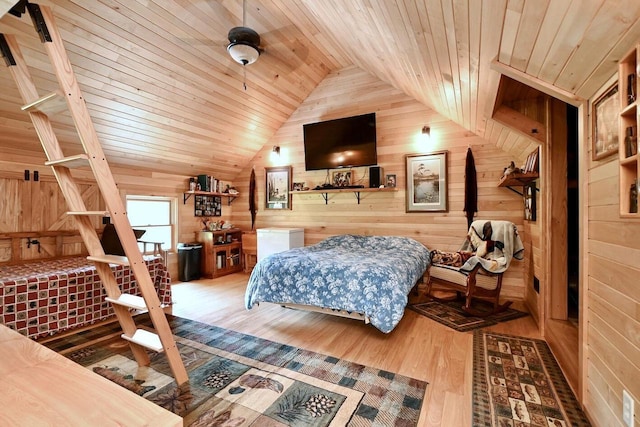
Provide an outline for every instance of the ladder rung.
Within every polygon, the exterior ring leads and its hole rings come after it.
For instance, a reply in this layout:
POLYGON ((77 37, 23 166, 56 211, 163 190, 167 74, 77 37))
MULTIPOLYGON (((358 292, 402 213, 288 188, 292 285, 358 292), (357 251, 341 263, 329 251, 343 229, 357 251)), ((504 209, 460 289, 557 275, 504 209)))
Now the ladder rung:
POLYGON ((66 109, 67 107, 66 100, 60 91, 55 91, 29 104, 23 106, 21 110, 29 112, 34 112, 38 111, 44 113, 48 115, 57 113, 66 109))
POLYGON ((45 166, 57 166, 69 168, 75 168, 86 167, 90 166, 89 160, 87 154, 79 154, 77 155, 71 156, 60 159, 52 160, 45 162, 45 166))
POLYGON ((161 341, 159 337, 156 333, 151 332, 141 329, 137 329, 133 336, 130 337, 124 334, 121 335, 122 338, 129 341, 155 351, 158 352, 162 352, 164 349, 162 345, 161 341))
POLYGON ((133 309, 140 310, 148 310, 143 297, 138 296, 130 294, 123 293, 117 298, 106 297, 105 300, 115 304, 128 307, 133 309))
POLYGON ((87 256, 87 260, 95 262, 104 263, 115 264, 119 265, 126 266, 130 265, 128 258, 124 256, 110 255, 104 255, 100 256, 87 256))
POLYGON ((108 211, 69 211, 65 213, 68 215, 85 216, 110 216, 110 212, 108 211))

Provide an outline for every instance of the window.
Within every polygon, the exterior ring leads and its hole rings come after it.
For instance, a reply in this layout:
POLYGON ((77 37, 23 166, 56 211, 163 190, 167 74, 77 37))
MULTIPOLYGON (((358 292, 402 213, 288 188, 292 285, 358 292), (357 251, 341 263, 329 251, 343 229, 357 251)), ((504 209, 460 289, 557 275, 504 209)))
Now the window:
MULTIPOLYGON (((142 229, 146 231, 140 240, 155 242, 163 242, 162 249, 169 251, 175 248, 174 242, 176 219, 176 198, 153 196, 127 196, 126 203, 127 215, 132 227, 136 229, 142 229)), ((144 245, 140 244, 141 252, 144 245)), ((147 247, 147 251, 154 249, 147 247)))

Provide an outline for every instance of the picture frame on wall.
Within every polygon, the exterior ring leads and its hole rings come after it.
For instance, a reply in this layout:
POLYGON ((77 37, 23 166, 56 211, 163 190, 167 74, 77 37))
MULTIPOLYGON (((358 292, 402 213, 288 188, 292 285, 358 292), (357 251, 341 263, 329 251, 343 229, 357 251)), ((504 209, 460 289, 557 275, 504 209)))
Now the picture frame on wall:
POLYGON ((291 184, 292 170, 291 166, 284 166, 282 167, 273 167, 265 168, 265 209, 291 209, 291 184))
POLYGON ((447 151, 441 151, 432 153, 408 155, 405 156, 406 164, 407 189, 406 194, 406 212, 448 212, 447 151))
POLYGON ((332 172, 332 183, 334 187, 346 187, 351 185, 352 175, 351 170, 338 170, 332 172))
POLYGON ((223 214, 221 212, 222 208, 221 197, 217 196, 201 195, 194 195, 194 216, 199 217, 221 216, 223 214))
POLYGON ((536 181, 527 184, 523 186, 524 213, 524 219, 528 221, 536 221, 536 190, 537 192, 536 181))
POLYGON ((390 188, 394 188, 398 185, 397 184, 396 174, 387 174, 385 177, 385 187, 390 188))
POLYGON ((618 120, 620 108, 620 101, 618 91, 618 84, 614 83, 598 97, 592 105, 592 160, 600 160, 617 152, 619 143, 619 127, 618 120))

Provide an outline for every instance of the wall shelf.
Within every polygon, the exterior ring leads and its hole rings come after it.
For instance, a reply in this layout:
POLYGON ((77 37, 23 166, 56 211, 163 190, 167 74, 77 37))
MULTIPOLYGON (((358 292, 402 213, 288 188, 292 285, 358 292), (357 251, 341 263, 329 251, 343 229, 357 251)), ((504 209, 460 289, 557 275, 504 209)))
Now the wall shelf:
POLYGON ((398 189, 394 187, 384 187, 382 188, 326 188, 328 189, 311 190, 293 191, 290 193, 294 195, 299 194, 321 194, 327 205, 328 203, 329 193, 341 193, 350 192, 354 193, 359 205, 361 200, 360 193, 363 192, 389 192, 398 191, 398 189))
MULTIPOLYGON (((497 187, 505 187, 521 196, 524 194, 513 188, 514 187, 521 187, 525 186, 535 180, 539 178, 539 174, 536 172, 530 172, 528 173, 514 173, 504 176, 499 183, 497 187)), ((537 192, 540 189, 536 188, 537 192)))
POLYGON ((239 196, 239 193, 234 194, 224 193, 213 192, 199 191, 188 191, 183 193, 183 204, 186 204, 187 200, 193 195, 200 195, 215 196, 224 197, 228 198, 228 205, 230 206, 233 201, 239 196))

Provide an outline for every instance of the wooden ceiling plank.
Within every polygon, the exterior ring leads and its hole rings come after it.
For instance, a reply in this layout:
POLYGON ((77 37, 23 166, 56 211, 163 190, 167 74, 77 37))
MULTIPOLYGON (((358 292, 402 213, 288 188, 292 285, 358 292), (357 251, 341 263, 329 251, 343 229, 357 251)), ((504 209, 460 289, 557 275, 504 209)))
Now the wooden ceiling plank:
POLYGON ((501 62, 506 63, 511 63, 516 38, 519 31, 521 21, 523 5, 522 0, 507 0, 508 2, 504 17, 504 24, 502 28, 502 35, 498 57, 501 62))
POLYGON ((500 61, 509 64, 514 68, 524 72, 527 68, 532 50, 541 34, 541 28, 550 0, 539 0, 535 2, 525 2, 523 6, 518 32, 515 41, 510 62, 500 61))
POLYGON ((615 46, 606 55, 601 58, 599 63, 594 69, 589 77, 580 87, 576 89, 576 95, 586 99, 591 98, 611 77, 617 70, 612 71, 611 64, 617 64, 619 60, 627 54, 631 46, 635 45, 640 38, 640 20, 636 20, 632 26, 628 30, 623 37, 620 38, 615 46))
POLYGON ((573 0, 571 7, 572 13, 568 13, 555 31, 555 39, 549 48, 548 53, 541 68, 540 72, 536 77, 544 81, 551 82, 555 82, 558 77, 562 72, 566 64, 567 60, 583 40, 587 29, 597 13, 601 5, 604 0, 585 2, 577 0, 573 0), (579 13, 574 12, 579 9, 579 13))
MULTIPOLYGON (((230 78, 224 81, 218 79, 225 77, 224 69, 219 69, 220 73, 212 73, 213 69, 209 66, 203 66, 198 57, 186 56, 179 47, 174 46, 170 54, 166 51, 168 43, 160 40, 154 39, 160 46, 157 47, 141 36, 151 37, 149 33, 138 26, 127 17, 117 14, 109 7, 101 7, 94 11, 100 15, 89 14, 77 15, 79 7, 69 6, 77 13, 72 15, 66 12, 62 16, 63 22, 69 19, 71 23, 83 19, 90 21, 89 27, 95 35, 105 43, 117 43, 118 51, 130 61, 144 63, 143 69, 149 71, 158 70, 162 80, 169 76, 175 79, 183 79, 201 87, 204 92, 209 87, 219 95, 228 96, 235 102, 242 103, 242 93, 236 89, 241 86, 241 81, 230 78), (179 61, 172 62, 168 60, 178 54, 179 61), (123 36, 136 40, 136 45, 123 36), (124 31, 127 27, 132 27, 132 32, 124 31), (181 70, 181 74, 176 74, 174 70, 181 70), (163 49, 168 56, 160 54, 163 49)), ((274 107, 272 100, 264 99, 264 106, 274 107)), ((275 105, 275 109, 281 108, 282 102, 275 105)), ((283 109, 282 113, 286 116, 288 112, 283 109)))
POLYGON ((468 0, 458 0, 453 2, 453 8, 454 26, 456 35, 456 45, 455 52, 458 59, 459 91, 459 95, 462 114, 462 119, 461 123, 468 130, 471 126, 475 113, 474 103, 471 99, 472 87, 476 87, 473 81, 474 68, 476 71, 478 67, 472 66, 472 57, 478 53, 472 51, 472 46, 470 34, 478 28, 471 26, 470 12, 468 0))
POLYGON ((595 55, 591 55, 592 52, 609 52, 615 47, 618 41, 626 34, 633 22, 626 17, 640 14, 640 2, 631 2, 621 9, 619 4, 604 3, 586 30, 586 34, 579 46, 573 52, 562 72, 554 82, 555 86, 564 88, 574 93, 590 77, 593 70, 599 65, 601 58, 595 55))
POLYGON ((447 43, 446 47, 448 53, 450 74, 451 78, 451 93, 452 99, 456 102, 453 106, 455 109, 455 114, 451 116, 454 121, 461 124, 464 123, 464 114, 462 106, 461 94, 460 73, 458 58, 458 50, 457 46, 458 28, 455 24, 455 20, 451 3, 448 0, 440 3, 441 4, 447 43))
MULTIPOLYGON (((483 2, 481 15, 482 19, 480 44, 481 48, 479 63, 479 81, 484 83, 478 87, 477 97, 479 117, 477 123, 490 119, 493 108, 495 95, 497 92, 499 80, 499 75, 491 70, 489 65, 498 51, 500 43, 500 35, 495 28, 502 28, 504 23, 504 15, 495 12, 498 11, 505 12, 506 2, 503 0, 490 5, 483 2)), ((479 129, 474 129, 478 134, 483 132, 479 129)))

